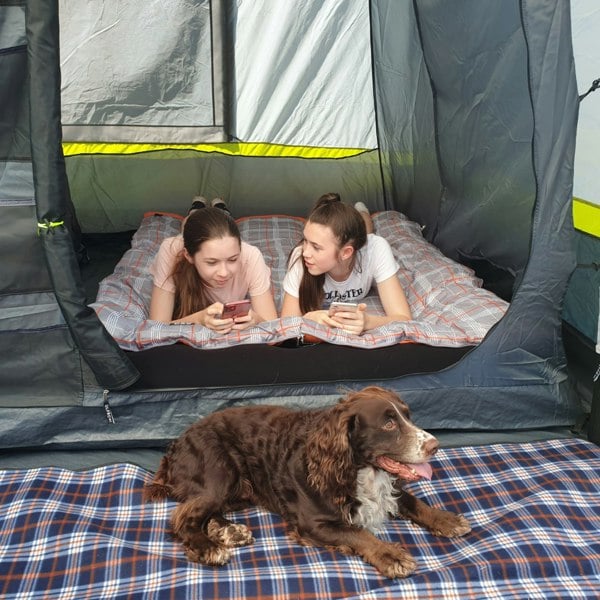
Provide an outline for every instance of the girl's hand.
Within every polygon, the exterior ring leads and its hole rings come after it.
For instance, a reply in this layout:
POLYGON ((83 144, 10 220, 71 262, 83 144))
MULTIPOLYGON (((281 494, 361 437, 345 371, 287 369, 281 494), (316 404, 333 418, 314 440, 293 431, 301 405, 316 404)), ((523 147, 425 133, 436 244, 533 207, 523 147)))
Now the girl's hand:
POLYGON ((320 324, 324 324, 330 326, 336 326, 331 320, 328 316, 328 310, 314 310, 316 311, 311 311, 304 314, 303 317, 307 319, 311 320, 320 324))
POLYGON ((219 302, 216 302, 194 315, 194 316, 198 315, 198 323, 222 335, 229 333, 232 329, 234 325, 234 320, 230 318, 221 319, 221 315, 223 310, 223 304, 219 302))
POLYGON ((244 330, 250 327, 259 323, 260 321, 252 309, 251 308, 247 315, 243 316, 237 317, 233 319, 234 323, 231 329, 238 331, 244 330))
POLYGON ((359 335, 365 330, 366 318, 366 304, 362 303, 358 305, 357 311, 337 311, 334 317, 330 317, 327 310, 318 310, 307 313, 303 316, 318 323, 327 325, 334 328, 338 328, 352 334, 359 335))
POLYGON ((339 328, 349 333, 356 335, 360 335, 365 330, 366 320, 366 304, 361 302, 358 306, 356 311, 337 311, 332 317, 328 317, 328 320, 332 323, 331 326, 339 328))

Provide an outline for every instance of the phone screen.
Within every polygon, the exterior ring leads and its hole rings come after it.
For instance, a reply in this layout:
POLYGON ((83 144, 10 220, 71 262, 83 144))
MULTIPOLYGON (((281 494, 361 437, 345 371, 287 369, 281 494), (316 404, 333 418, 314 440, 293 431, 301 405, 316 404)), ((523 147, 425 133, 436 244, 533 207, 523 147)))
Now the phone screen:
POLYGON ((337 312, 353 312, 357 310, 358 306, 356 303, 342 302, 332 302, 329 308, 329 316, 333 316, 337 312))
POLYGON ((245 316, 248 314, 251 307, 251 300, 241 300, 239 301, 225 303, 221 317, 222 318, 233 318, 245 316))

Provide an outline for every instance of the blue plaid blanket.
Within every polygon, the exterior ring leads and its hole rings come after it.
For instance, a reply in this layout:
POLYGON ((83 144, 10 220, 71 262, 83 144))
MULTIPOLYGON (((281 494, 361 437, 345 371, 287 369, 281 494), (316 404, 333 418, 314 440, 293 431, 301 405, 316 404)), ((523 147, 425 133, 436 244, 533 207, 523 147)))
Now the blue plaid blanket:
POLYGON ((252 528, 256 540, 253 545, 236 550, 230 565, 216 568, 190 563, 166 532, 173 502, 142 503, 142 486, 151 479, 151 473, 130 464, 118 464, 76 473, 55 467, 0 471, 0 598, 6 599, 171 598, 235 599, 438 598, 463 600, 473 598, 593 598, 600 594, 600 448, 582 440, 568 440, 466 447, 440 451, 433 463, 434 479, 411 485, 411 491, 432 504, 467 515, 474 531, 463 539, 440 539, 405 521, 391 521, 380 536, 403 544, 419 562, 417 572, 406 580, 388 580, 359 559, 318 548, 300 547, 285 536, 285 524, 275 515, 256 508, 233 514, 233 519, 252 528))

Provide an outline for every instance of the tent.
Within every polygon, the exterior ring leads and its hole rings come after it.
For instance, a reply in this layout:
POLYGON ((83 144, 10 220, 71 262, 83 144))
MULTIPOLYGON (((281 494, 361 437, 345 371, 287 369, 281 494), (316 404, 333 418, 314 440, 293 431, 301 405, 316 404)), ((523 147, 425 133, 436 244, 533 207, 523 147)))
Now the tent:
POLYGON ((568 3, 560 0, 473 0, 450 4, 439 0, 308 0, 290 2, 205 0, 153 3, 79 0, 21 0, 0 6, 1 119, 0 126, 0 205, 5 225, 1 231, 0 302, 0 437, 3 447, 61 444, 149 443, 172 437, 199 414, 235 402, 270 402, 319 405, 339 397, 340 381, 180 389, 139 389, 139 368, 108 333, 89 304, 82 275, 89 233, 110 241, 111 235, 137 228, 145 211, 160 210, 184 213, 193 194, 226 195, 236 216, 270 213, 304 215, 319 194, 335 189, 348 202, 364 201, 372 210, 398 210, 422 226, 426 238, 451 258, 476 269, 489 287, 510 300, 510 309, 484 340, 452 365, 435 372, 343 382, 346 387, 378 382, 399 390, 422 425, 430 428, 511 429, 566 426, 576 421, 582 409, 570 392, 561 334, 561 311, 569 277, 575 266, 571 210, 573 166, 578 105, 568 3))
POLYGON ((596 157, 600 151, 599 137, 600 129, 600 94, 596 93, 600 85, 600 58, 596 49, 595 35, 600 25, 600 11, 597 3, 590 0, 576 0, 572 5, 572 34, 577 77, 580 99, 574 172, 574 224, 576 229, 577 267, 571 279, 565 302, 564 319, 588 338, 590 349, 595 344, 595 354, 600 353, 600 274, 598 258, 600 254, 600 190, 597 183, 596 168, 597 162, 596 157))

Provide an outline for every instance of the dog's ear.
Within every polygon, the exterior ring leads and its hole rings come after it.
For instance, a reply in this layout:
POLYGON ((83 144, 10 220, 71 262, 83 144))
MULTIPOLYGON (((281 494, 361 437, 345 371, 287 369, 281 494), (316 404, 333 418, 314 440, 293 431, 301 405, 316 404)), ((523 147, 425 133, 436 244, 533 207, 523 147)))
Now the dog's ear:
POLYGON ((352 493, 355 480, 356 472, 353 462, 353 454, 349 439, 355 416, 346 403, 340 403, 323 413, 323 418, 317 423, 315 428, 308 436, 306 447, 306 452, 308 471, 308 482, 319 493, 328 495, 333 498, 336 504, 343 504, 346 500, 347 496, 352 493))

